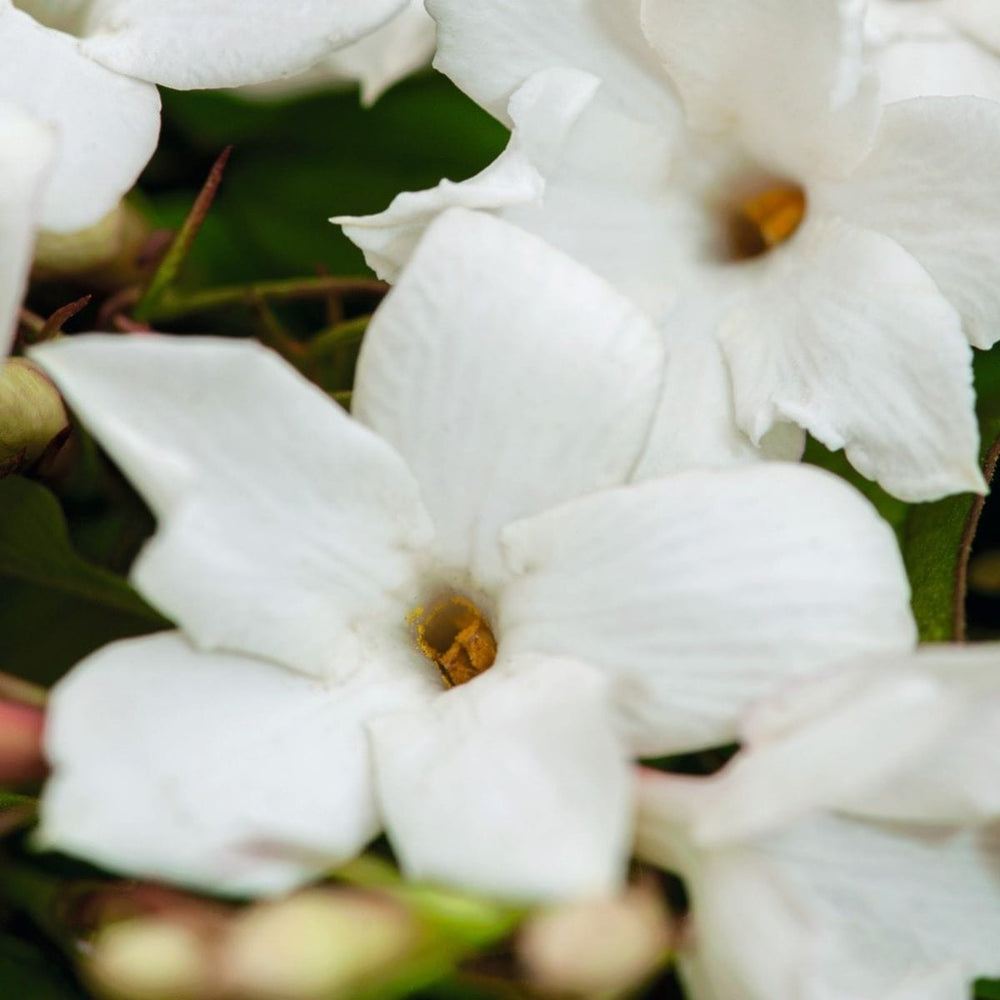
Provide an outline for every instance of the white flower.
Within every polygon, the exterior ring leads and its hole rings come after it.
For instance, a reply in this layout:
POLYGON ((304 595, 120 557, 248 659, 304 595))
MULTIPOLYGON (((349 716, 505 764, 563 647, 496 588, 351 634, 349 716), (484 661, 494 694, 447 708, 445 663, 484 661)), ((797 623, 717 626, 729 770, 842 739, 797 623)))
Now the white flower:
POLYGON ((853 669, 799 684, 749 716, 742 751, 715 777, 696 779, 645 772, 640 784, 639 853, 683 875, 691 905, 680 969, 695 1000, 965 1000, 971 979, 1000 973, 1000 757, 996 736, 1000 722, 1000 646, 974 647, 926 647, 911 657, 865 662, 853 669))
POLYGON ((53 154, 54 142, 50 131, 42 124, 16 107, 0 101, 0 368, 4 363, 16 329, 19 311, 26 285, 34 247, 40 196, 53 154))
POLYGON ((394 279, 426 222, 449 204, 488 209, 548 239, 629 294, 665 333, 672 381, 655 428, 647 471, 735 460, 763 444, 790 458, 802 444, 794 424, 846 455, 859 470, 905 500, 923 500, 962 490, 982 490, 968 343, 987 348, 1000 334, 1000 214, 995 165, 1000 157, 1000 105, 969 98, 913 100, 882 108, 865 56, 861 5, 833 0, 645 0, 641 3, 513 0, 500 6, 481 0, 429 0, 439 27, 438 65, 483 106, 514 127, 510 147, 492 166, 464 184, 444 183, 433 191, 400 195, 381 216, 340 220, 380 275, 394 279))
POLYGON ((984 4, 971 0, 871 0, 866 21, 867 36, 880 74, 882 100, 888 102, 919 96, 954 96, 969 95, 1000 101, 1000 9, 990 0, 984 4))
POLYGON ((132 569, 135 583, 182 631, 114 644, 94 654, 59 684, 52 697, 46 749, 55 769, 41 806, 42 841, 119 870, 233 891, 278 892, 353 856, 384 826, 407 873, 510 897, 552 897, 599 893, 620 884, 633 819, 628 757, 715 744, 730 738, 743 707, 784 680, 867 650, 907 650, 915 640, 905 578, 891 531, 858 495, 832 476, 793 465, 691 473, 629 487, 660 390, 661 340, 626 299, 535 237, 487 216, 455 211, 435 223, 368 329, 357 375, 353 420, 271 354, 249 343, 209 339, 74 337, 35 351, 75 408, 152 506, 160 527, 132 569), (460 679, 483 672, 445 692, 442 675, 460 679))
POLYGON ((42 227, 63 233, 91 226, 112 210, 133 184, 157 145, 160 100, 155 83, 181 89, 233 86, 263 81, 308 68, 332 49, 350 43, 378 27, 405 4, 406 0, 317 0, 289 5, 264 0, 53 0, 0 0, 0 99, 16 103, 54 127, 61 142, 43 207, 42 227))
POLYGON ((386 90, 401 79, 429 65, 434 52, 436 39, 435 24, 426 11, 422 0, 412 0, 400 13, 380 28, 356 42, 333 52, 302 73, 239 89, 244 97, 268 99, 288 97, 339 84, 360 83, 362 104, 371 105, 386 90))

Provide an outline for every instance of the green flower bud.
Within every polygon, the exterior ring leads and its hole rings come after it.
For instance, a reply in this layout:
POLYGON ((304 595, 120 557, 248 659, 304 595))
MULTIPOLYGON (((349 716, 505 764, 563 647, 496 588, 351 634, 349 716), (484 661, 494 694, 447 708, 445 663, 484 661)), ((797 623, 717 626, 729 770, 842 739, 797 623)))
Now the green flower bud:
POLYGON ((0 463, 0 475, 6 475, 31 466, 43 455, 52 442, 68 429, 68 420, 63 402, 55 386, 33 363, 23 358, 14 358, 0 363, 0 463))

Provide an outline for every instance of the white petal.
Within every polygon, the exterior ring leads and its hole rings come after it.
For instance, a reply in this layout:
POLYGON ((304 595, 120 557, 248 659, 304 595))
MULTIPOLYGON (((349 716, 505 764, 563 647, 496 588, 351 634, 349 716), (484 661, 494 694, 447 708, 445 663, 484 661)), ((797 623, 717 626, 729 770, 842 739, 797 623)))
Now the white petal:
POLYGON ((367 264, 383 279, 395 282, 426 229, 437 216, 451 207, 499 211, 509 206, 540 204, 545 190, 544 170, 552 165, 575 122, 592 97, 599 82, 592 75, 565 70, 537 74, 522 87, 511 101, 511 113, 516 126, 506 150, 481 173, 459 184, 445 179, 433 189, 399 194, 384 212, 362 217, 338 216, 330 221, 343 225, 345 234, 364 251, 367 264))
POLYGON ((997 974, 996 942, 1000 928, 1000 828, 964 831, 945 828, 869 824, 829 816, 797 825, 777 835, 724 848, 702 848, 686 832, 702 801, 700 781, 646 773, 639 787, 638 853, 660 864, 668 863, 684 878, 692 904, 693 931, 681 965, 695 998, 765 1000, 786 996, 808 1000, 874 1000, 888 996, 896 1000, 960 1000, 974 976, 997 974))
POLYGON ((676 103, 657 60, 640 32, 638 12, 639 0, 506 0, 502 5, 490 0, 428 0, 427 8, 438 23, 438 52, 434 65, 498 119, 510 125, 506 104, 515 90, 535 72, 560 66, 584 70, 602 79, 616 100, 636 119, 663 122, 676 118, 676 103))
POLYGON ((352 42, 380 26, 403 7, 407 0, 304 0, 294 4, 277 4, 269 0, 138 0, 93 0, 87 13, 82 48, 87 55, 119 73, 178 89, 236 86, 264 81, 306 69, 331 50, 352 42))
POLYGON ((995 53, 1000 54, 1000 18, 998 18, 996 6, 993 0, 944 0, 943 9, 960 27, 988 47, 995 53))
POLYGON ((754 294, 746 297, 723 321, 720 337, 732 371, 738 423, 755 440, 780 420, 796 422, 833 450, 842 447, 856 469, 905 501, 929 500, 964 490, 985 491, 978 463, 978 429, 975 418, 970 357, 956 314, 918 263, 889 238, 828 216, 809 220, 785 249, 769 253, 754 294))
POLYGON ((632 826, 632 781, 624 749, 613 734, 606 686, 601 678, 573 662, 527 657, 515 663, 502 661, 476 680, 445 693, 420 713, 389 715, 371 724, 379 799, 387 832, 407 875, 511 900, 548 900, 606 894, 619 888, 624 880, 632 826))
POLYGON ((674 871, 684 879, 691 909, 690 926, 677 958, 687 994, 694 1000, 806 1000, 804 968, 816 960, 822 945, 822 930, 777 876, 754 852, 737 848, 721 851, 703 849, 693 841, 686 827, 702 798, 705 782, 679 776, 644 771, 638 789, 637 853, 642 858, 674 871))
POLYGON ((897 665, 915 675, 933 679, 954 698, 961 698, 961 711, 923 754, 915 755, 906 766, 863 796, 858 795, 839 804, 853 813, 875 818, 938 823, 973 822, 1000 818, 1000 740, 1000 646, 991 642, 966 646, 923 646, 914 657, 897 665))
POLYGON ((425 10, 422 0, 410 0, 409 4, 383 27, 327 57, 325 70, 360 82, 362 103, 369 106, 394 83, 429 64, 436 48, 436 31, 434 23, 425 10))
POLYGON ((880 95, 883 102, 888 103, 920 96, 977 96, 995 100, 1000 99, 1000 63, 993 54, 952 25, 940 0, 932 3, 911 3, 898 0, 878 0, 870 6, 866 27, 880 78, 880 95))
POLYGON ((390 593, 411 580, 414 550, 429 541, 430 529, 413 480, 397 454, 271 353, 252 342, 202 338, 91 336, 37 348, 34 356, 50 371, 70 403, 151 504, 160 526, 132 569, 136 585, 201 648, 232 650, 259 655, 311 673, 353 672, 365 638, 358 625, 380 616, 403 627, 406 610, 390 593))
POLYGON ((34 245, 40 197, 54 150, 53 134, 43 124, 9 104, 0 103, 0 368, 7 354, 16 328, 18 312, 25 289, 34 245))
POLYGON ((829 988, 823 997, 882 997, 921 971, 953 967, 970 983, 975 977, 1000 975, 997 942, 1000 938, 1000 827, 966 830, 913 826, 872 824, 830 817, 797 826, 787 833, 757 844, 767 865, 777 868, 781 879, 836 941, 830 948, 821 969, 812 971, 829 988))
POLYGON ((435 552, 444 565, 467 568, 482 587, 493 586, 507 575, 498 552, 498 529, 515 518, 539 512, 563 500, 627 480, 643 445, 659 390, 663 362, 661 338, 634 308, 600 279, 529 234, 489 216, 453 210, 432 226, 409 266, 370 324, 359 363, 353 406, 358 416, 400 451, 416 475, 437 530, 435 552))
POLYGON ((722 0, 707 4, 700 0, 642 0, 642 22, 646 34, 681 93, 691 127, 703 131, 736 130, 747 147, 768 167, 799 177, 842 174, 866 152, 878 120, 877 86, 863 65, 862 5, 852 0, 722 0))
POLYGON ((925 98, 897 103, 886 109, 873 152, 847 182, 815 191, 815 206, 838 213, 855 224, 892 237, 921 263, 962 316, 968 338, 975 347, 990 347, 1000 336, 1000 206, 996 194, 996 165, 1000 158, 1000 103, 972 98, 925 98))
POLYGON ((806 689, 794 695, 799 708, 813 711, 789 729, 789 698, 786 691, 777 693, 786 731, 762 741, 759 717, 750 743, 722 772, 704 781, 709 786, 692 833, 702 843, 734 842, 776 829, 784 822, 822 808, 831 808, 874 792, 876 797, 913 767, 911 762, 921 761, 962 718, 961 699, 944 685, 915 672, 881 670, 873 663, 867 670, 857 669, 792 686, 806 689), (820 687, 820 701, 833 694, 819 713, 815 688, 820 687))
POLYGON ((235 92, 242 97, 253 100, 272 100, 322 90, 338 84, 359 83, 363 105, 370 105, 387 89, 402 78, 429 65, 435 49, 436 34, 434 22, 425 11, 422 0, 410 0, 409 4, 397 15, 381 27, 351 44, 336 50, 303 72, 262 83, 239 88, 235 92))
POLYGON ((732 297, 720 283, 685 291, 663 328, 667 352, 663 391, 646 448, 634 479, 654 478, 685 469, 742 464, 766 459, 796 461, 802 456, 805 433, 792 424, 778 425, 756 447, 737 425, 731 378, 714 332, 732 297))
POLYGON ((159 96, 154 86, 110 72, 82 55, 74 38, 39 25, 27 15, 12 7, 8 0, 0 5, 0 99, 16 104, 55 129, 59 142, 42 207, 41 226, 53 231, 70 231, 91 226, 108 213, 131 187, 155 149, 159 131, 159 96))
POLYGON ((861 652, 908 649, 915 639, 905 576, 892 532, 860 495, 833 477, 801 466, 771 463, 732 470, 690 472, 586 498, 508 527, 503 544, 515 578, 503 594, 497 619, 505 650, 569 656, 601 668, 616 679, 619 705, 633 749, 644 756, 721 744, 736 736, 737 719, 749 704, 794 675, 804 674, 861 652))
POLYGON ((285 891, 352 857, 379 831, 364 723, 367 717, 427 698, 427 680, 406 661, 371 663, 347 685, 331 685, 258 660, 229 655, 196 653, 176 632, 116 643, 90 656, 56 686, 49 704, 45 749, 55 771, 41 803, 40 845, 79 855, 118 872, 178 882, 214 891, 265 894, 285 891))

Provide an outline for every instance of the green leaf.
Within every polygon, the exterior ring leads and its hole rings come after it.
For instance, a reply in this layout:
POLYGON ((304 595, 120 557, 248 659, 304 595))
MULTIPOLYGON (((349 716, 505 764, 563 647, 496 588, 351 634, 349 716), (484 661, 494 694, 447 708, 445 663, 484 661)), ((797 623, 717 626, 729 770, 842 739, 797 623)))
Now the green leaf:
POLYGON ((487 166, 505 146, 509 133, 440 75, 429 73, 412 78, 389 91, 371 108, 360 107, 356 91, 338 91, 275 104, 250 103, 220 92, 164 92, 165 142, 144 179, 146 195, 159 223, 176 225, 187 211, 206 168, 227 143, 236 145, 216 202, 180 276, 181 286, 203 289, 211 285, 314 274, 318 266, 333 274, 365 273, 362 255, 328 219, 335 214, 365 214, 383 209, 398 192, 432 186, 444 177, 462 180, 487 166), (192 176, 175 164, 197 162, 198 172, 192 176), (179 198, 176 179, 181 180, 191 193, 179 198))
POLYGON ((82 559, 71 546, 65 520, 54 496, 42 486, 18 477, 10 477, 0 482, 0 576, 42 586, 48 589, 140 618, 155 626, 167 627, 170 623, 151 607, 121 578, 82 559))
MULTIPOLYGON (((912 603, 922 642, 958 641, 965 638, 965 603, 969 554, 983 507, 983 498, 970 494, 961 494, 932 503, 911 506, 902 533, 902 549, 913 592, 912 603)), ((992 480, 1000 441, 1000 352, 994 350, 989 352, 977 352, 974 367, 982 448, 981 458, 987 481, 992 480)))
POLYGON ((25 479, 11 477, 0 481, 0 625, 5 671, 47 686, 85 655, 114 639, 150 633, 170 626, 170 622, 148 605, 120 576, 85 561, 71 545, 64 516, 54 496, 46 488, 25 479))
MULTIPOLYGON (((830 452, 810 438, 805 455, 806 462, 828 469, 851 483, 869 499, 896 532, 912 589, 912 605, 922 642, 943 642, 963 639, 965 631, 964 611, 968 557, 983 504, 983 498, 967 493, 924 504, 907 504, 891 496, 875 484, 863 478, 850 466, 842 452, 830 452)), ((974 369, 982 449, 981 458, 989 482, 996 462, 995 446, 1000 439, 1000 351, 976 352, 974 369)))
POLYGON ((1000 1000, 1000 980, 992 980, 980 979, 975 984, 975 996, 976 1000, 1000 1000))

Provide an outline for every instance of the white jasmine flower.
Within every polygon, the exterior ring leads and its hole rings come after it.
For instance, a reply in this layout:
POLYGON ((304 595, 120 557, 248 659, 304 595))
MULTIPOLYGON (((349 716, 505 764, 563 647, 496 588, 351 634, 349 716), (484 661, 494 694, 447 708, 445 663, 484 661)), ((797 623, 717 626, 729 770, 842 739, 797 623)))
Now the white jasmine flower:
POLYGON ((859 668, 796 686, 750 715, 743 750, 716 777, 692 779, 646 772, 640 784, 639 853, 683 875, 691 904, 680 967, 693 1000, 965 1000, 971 980, 1000 973, 1000 758, 995 737, 1000 720, 1000 646, 925 648, 912 657, 862 663, 859 668))
POLYGON ((410 0, 409 4, 385 25, 354 43, 331 53, 303 73, 243 88, 238 92, 245 97, 267 99, 288 97, 341 84, 359 83, 363 105, 371 105, 391 86, 408 75, 429 66, 435 49, 436 34, 434 22, 427 13, 422 0, 410 0))
POLYGON ((40 807, 42 842, 120 870, 228 891, 279 892, 351 857, 384 827, 407 873, 518 899, 600 894, 621 884, 630 838, 633 799, 627 759, 729 740, 744 706, 786 679, 868 650, 907 650, 915 640, 905 577, 892 534, 867 503, 838 479, 794 465, 692 473, 630 486, 660 390, 661 339, 627 300, 537 238, 487 216, 455 211, 435 223, 368 329, 357 375, 353 420, 266 350, 250 343, 208 339, 77 337, 36 350, 70 402, 151 504, 160 527, 132 570, 139 590, 179 624, 179 632, 113 644, 90 657, 57 686, 52 698, 46 748, 55 770, 40 807))
POLYGON ((0 102, 0 368, 10 349, 27 281, 34 247, 40 196, 53 154, 54 142, 50 130, 17 107, 0 102))
POLYGON ((919 96, 976 96, 1000 101, 1000 9, 994 3, 980 4, 966 0, 871 0, 866 21, 867 36, 880 74, 882 100, 888 102, 919 96))
POLYGON ((132 185, 157 146, 160 100, 155 83, 181 89, 232 86, 259 82, 305 69, 336 47, 350 43, 378 27, 405 4, 406 0, 317 0, 288 6, 264 0, 61 0, 0 0, 0 99, 12 101, 54 127, 61 142, 43 205, 42 226, 48 230, 64 232, 90 227, 111 211, 132 185))
POLYGON ((795 424, 834 449, 843 447, 857 469, 905 500, 923 500, 962 490, 982 490, 968 346, 989 347, 1000 333, 1000 201, 996 198, 995 164, 1000 153, 1000 105, 972 99, 921 99, 882 107, 865 54, 861 5, 825 0, 716 0, 646 0, 629 4, 466 0, 428 0, 439 27, 438 65, 478 102, 514 127, 510 146, 496 163, 466 182, 399 196, 381 216, 339 220, 381 276, 394 279, 426 222, 450 204, 488 209, 546 238, 625 291, 664 332, 673 389, 665 393, 645 471, 652 474, 690 464, 729 463, 767 444, 788 458, 802 445, 795 424))

